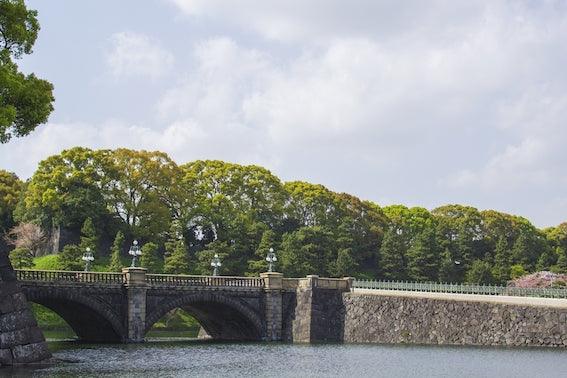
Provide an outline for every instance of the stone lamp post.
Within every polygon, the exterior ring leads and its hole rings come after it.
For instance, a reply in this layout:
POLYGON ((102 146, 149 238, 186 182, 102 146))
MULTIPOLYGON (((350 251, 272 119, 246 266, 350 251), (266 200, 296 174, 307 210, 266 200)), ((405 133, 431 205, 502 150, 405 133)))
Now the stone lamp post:
POLYGON ((89 272, 91 267, 91 265, 94 260, 94 256, 89 247, 87 247, 85 252, 82 257, 82 259, 85 263, 85 272, 89 272))
POLYGON ((213 276, 218 276, 218 270, 222 265, 222 264, 219 257, 218 258, 218 254, 215 254, 213 259, 211 263, 211 265, 213 268, 213 276))
POLYGON ((130 247, 129 254, 130 255, 132 256, 132 260, 131 267, 136 267, 136 266, 138 259, 142 254, 142 253, 137 240, 134 240, 132 246, 130 247))
POLYGON ((266 260, 268 263, 268 272, 273 272, 273 267, 275 263, 276 261, 277 263, 277 258, 274 252, 274 248, 270 248, 266 258, 266 260))

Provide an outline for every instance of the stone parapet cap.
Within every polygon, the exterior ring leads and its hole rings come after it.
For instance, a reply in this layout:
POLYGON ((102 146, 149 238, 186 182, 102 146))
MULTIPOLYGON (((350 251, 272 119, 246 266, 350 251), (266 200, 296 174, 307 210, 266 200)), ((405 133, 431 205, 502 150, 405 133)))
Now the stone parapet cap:
POLYGON ((139 267, 129 267, 127 268, 123 268, 122 271, 125 276, 125 281, 126 285, 133 286, 145 286, 147 285, 146 281, 146 277, 147 269, 139 267))
POLYGON ((265 280, 264 281, 264 288, 267 290, 281 290, 283 287, 283 274, 278 272, 263 272, 265 273, 260 273, 260 277, 265 280))

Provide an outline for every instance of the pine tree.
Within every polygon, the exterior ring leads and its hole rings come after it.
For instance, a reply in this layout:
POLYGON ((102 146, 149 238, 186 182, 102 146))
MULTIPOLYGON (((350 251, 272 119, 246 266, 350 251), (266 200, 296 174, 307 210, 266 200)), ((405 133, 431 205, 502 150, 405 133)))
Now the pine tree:
POLYGON ((466 280, 468 283, 481 284, 490 284, 494 283, 494 278, 489 263, 481 260, 475 260, 472 264, 470 269, 466 272, 466 280))
POLYGON ((108 269, 112 272, 119 272, 122 270, 123 266, 122 262, 121 257, 122 248, 124 243, 124 236, 122 232, 118 231, 116 235, 112 246, 111 253, 111 258, 110 263, 108 269))
POLYGON ((539 257, 536 266, 536 271, 550 271, 551 267, 558 263, 559 253, 560 248, 558 247, 554 252, 552 248, 546 248, 543 252, 539 257))
MULTIPOLYGON (((206 275, 212 275, 213 268, 211 267, 211 263, 215 255, 219 255, 218 256, 220 260, 223 265, 219 268, 219 272, 226 272, 227 267, 225 263, 227 259, 231 254, 231 247, 227 243, 216 240, 208 244, 205 249, 197 253, 197 270, 199 274, 206 275)), ((228 268, 230 269, 230 265, 228 268)))
POLYGON ((63 270, 72 270, 76 271, 83 270, 84 265, 81 259, 84 253, 83 249, 76 245, 70 245, 65 246, 61 252, 59 252, 58 256, 59 264, 63 270))
POLYGON ((558 257, 557 260, 557 270, 559 273, 563 273, 567 274, 567 253, 566 249, 561 247, 557 247, 556 249, 556 253, 558 257))
POLYGON ((142 246, 141 251, 142 253, 140 261, 141 267, 146 268, 148 273, 161 273, 162 267, 162 262, 159 256, 157 244, 153 243, 154 242, 149 242, 142 246))
POLYGON ((184 241, 180 234, 178 237, 170 240, 166 243, 166 255, 164 261, 163 272, 169 274, 189 274, 189 264, 186 246, 184 241))
POLYGON ((437 280, 439 269, 439 263, 438 265, 439 255, 434 229, 428 228, 416 236, 407 252, 408 262, 408 273, 410 279, 418 281, 433 281, 437 280))
POLYGON ((95 253, 98 245, 98 238, 96 230, 92 220, 89 216, 84 222, 81 229, 81 234, 79 247, 84 251, 88 248, 90 248, 91 252, 95 253))
POLYGON ((456 267, 457 265, 453 256, 450 249, 446 247, 441 255, 441 259, 439 269, 439 280, 442 282, 459 282, 459 272, 456 267))
POLYGON ((353 276, 357 271, 358 265, 356 261, 353 256, 352 257, 353 252, 352 248, 341 248, 338 252, 336 261, 332 265, 330 271, 331 275, 337 277, 346 277, 353 276))
POLYGON ((502 236, 498 240, 495 248, 494 257, 494 261, 492 270, 492 274, 496 282, 503 284, 507 282, 510 278, 511 260, 511 252, 508 245, 506 238, 502 236))
POLYGON ((528 237, 522 232, 518 237, 515 242, 512 249, 512 259, 514 263, 518 263, 522 264, 525 268, 529 270, 529 251, 530 245, 528 237))
POLYGON ((401 235, 391 228, 385 234, 380 250, 379 266, 383 277, 390 280, 400 280, 407 279, 405 256, 406 248, 401 235))
POLYGON ((254 275, 256 275, 261 272, 266 272, 268 269, 267 263, 265 259, 269 252, 270 248, 272 248, 277 252, 276 240, 276 235, 274 231, 269 229, 263 232, 262 237, 258 246, 254 254, 254 258, 248 261, 248 271, 254 275))

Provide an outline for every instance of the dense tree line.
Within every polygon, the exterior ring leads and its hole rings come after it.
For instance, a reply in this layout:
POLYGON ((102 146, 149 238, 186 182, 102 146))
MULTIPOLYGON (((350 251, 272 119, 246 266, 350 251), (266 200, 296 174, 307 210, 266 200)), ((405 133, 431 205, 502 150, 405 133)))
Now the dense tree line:
POLYGON ((221 274, 240 275, 255 275, 266 269, 265 255, 273 247, 279 259, 277 269, 287 276, 304 276, 309 274, 402 280, 503 283, 511 278, 538 270, 567 271, 567 223, 540 231, 524 218, 489 210, 481 211, 469 206, 447 205, 429 211, 423 208, 398 205, 383 207, 344 193, 334 193, 323 186, 302 182, 282 182, 267 170, 258 166, 245 166, 218 161, 199 161, 178 165, 163 153, 122 149, 112 150, 93 150, 77 147, 42 161, 31 179, 22 184, 12 173, 0 171, 0 228, 4 233, 18 224, 35 224, 47 234, 63 229, 76 236, 75 242, 62 248, 59 257, 61 268, 81 269, 80 257, 87 246, 99 257, 111 255, 109 269, 118 271, 126 259, 128 246, 136 238, 143 244, 142 264, 152 272, 211 274, 210 260, 217 253, 223 262, 221 274))

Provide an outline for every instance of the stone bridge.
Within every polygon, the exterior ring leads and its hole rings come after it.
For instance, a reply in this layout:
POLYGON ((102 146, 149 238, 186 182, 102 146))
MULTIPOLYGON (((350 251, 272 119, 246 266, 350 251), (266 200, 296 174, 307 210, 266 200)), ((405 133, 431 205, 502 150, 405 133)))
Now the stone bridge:
MULTIPOLYGON (((145 335, 159 319, 175 308, 182 308, 196 318, 209 335, 216 339, 227 340, 284 340, 311 341, 311 320, 312 292, 304 289, 316 285, 323 291, 317 292, 339 303, 342 293, 350 290, 351 279, 319 278, 315 276, 299 279, 283 278, 282 273, 264 273, 257 277, 201 276, 148 274, 143 268, 127 268, 120 273, 17 270, 16 275, 23 291, 29 302, 41 304, 61 316, 71 327, 80 339, 95 342, 142 342, 145 335)), ((319 330, 326 335, 323 339, 339 339, 330 325, 328 329, 319 330)), ((328 314, 329 318, 336 319, 335 314, 328 314)))
POLYGON ((192 314, 213 338, 228 340, 251 340, 309 342, 333 341, 337 342, 400 343, 470 345, 542 346, 567 347, 567 292, 560 288, 559 298, 514 297, 496 290, 492 295, 438 293, 423 291, 432 289, 423 283, 414 285, 415 291, 365 288, 362 282, 313 276, 302 278, 285 278, 279 273, 263 273, 258 277, 196 276, 147 274, 143 268, 127 268, 121 273, 64 272, 56 271, 16 271, 20 286, 28 300, 48 307, 65 319, 81 339, 102 342, 141 342, 150 328, 165 314, 175 308, 181 308, 192 314))

